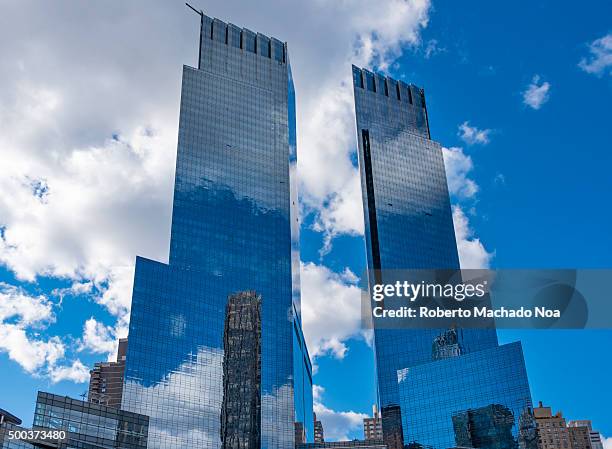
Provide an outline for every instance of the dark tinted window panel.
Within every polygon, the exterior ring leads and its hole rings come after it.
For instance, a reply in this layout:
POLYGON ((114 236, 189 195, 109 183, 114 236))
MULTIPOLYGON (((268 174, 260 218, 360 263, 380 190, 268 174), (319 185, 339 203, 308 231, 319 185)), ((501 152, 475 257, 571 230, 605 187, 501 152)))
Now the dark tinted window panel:
POLYGON ((232 46, 233 47, 240 48, 241 46, 241 32, 240 28, 232 24, 228 24, 228 44, 232 46))
POLYGON ((244 49, 249 52, 255 53, 256 51, 256 37, 255 33, 245 29, 243 29, 242 33, 243 45, 243 49, 244 49))
POLYGON ((257 52, 258 54, 269 58, 270 56, 270 39, 262 34, 258 34, 257 37, 257 52))
POLYGON ((362 75, 362 71, 358 68, 354 66, 352 68, 353 80, 354 86, 360 88, 364 88, 363 78, 362 75))
POLYGON ((217 19, 214 19, 212 26, 213 31, 212 36, 213 36, 213 40, 215 40, 219 42, 226 43, 226 29, 227 25, 223 22, 217 19))
POLYGON ((366 88, 370 91, 372 92, 376 92, 375 82, 374 79, 374 75, 368 71, 364 71, 366 88))
POLYGON ((284 62, 284 44, 276 39, 271 39, 272 45, 272 51, 273 59, 276 61, 280 62, 284 62))

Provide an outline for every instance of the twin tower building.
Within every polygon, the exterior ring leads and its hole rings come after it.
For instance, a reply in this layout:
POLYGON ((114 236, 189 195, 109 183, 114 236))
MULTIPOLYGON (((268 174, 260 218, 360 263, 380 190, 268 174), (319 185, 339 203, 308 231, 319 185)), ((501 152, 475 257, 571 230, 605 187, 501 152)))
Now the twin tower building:
MULTIPOLYGON (((314 431, 311 364, 302 331, 300 296, 295 93, 286 43, 202 15, 198 68, 184 66, 183 72, 169 264, 137 257, 121 409, 149 416, 148 447, 157 449, 208 448, 239 449, 293 449, 297 443, 312 442, 314 431)), ((441 330, 374 330, 379 405, 381 409, 384 441, 389 449, 429 447, 532 448, 531 401, 520 343, 498 346, 495 330, 450 330, 445 333, 458 346, 452 357, 432 357, 432 344, 440 339, 441 330)), ((460 268, 441 149, 430 137, 424 90, 353 66, 359 162, 363 191, 368 269, 460 268)))

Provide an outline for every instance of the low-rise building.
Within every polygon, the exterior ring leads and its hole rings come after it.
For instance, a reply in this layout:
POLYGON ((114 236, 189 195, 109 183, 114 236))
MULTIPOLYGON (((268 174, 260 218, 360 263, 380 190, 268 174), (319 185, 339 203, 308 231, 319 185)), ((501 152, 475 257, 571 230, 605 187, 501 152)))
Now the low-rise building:
POLYGON ((568 427, 572 428, 573 427, 584 427, 588 428, 589 433, 589 437, 592 449, 603 449, 603 444, 600 433, 592 428, 592 424, 591 420, 570 420, 568 423, 568 427))
POLYGON ((111 407, 43 392, 38 393, 32 430, 45 431, 54 430, 66 432, 58 442, 57 448, 85 447, 84 444, 101 448, 116 449, 146 449, 147 445, 149 417, 111 407))
POLYGON ((569 433, 566 423, 567 422, 560 411, 553 415, 551 407, 545 407, 540 400, 538 407, 535 407, 533 411, 536 424, 538 439, 538 449, 571 449, 571 445, 569 433))
POLYGON ((571 449, 592 449, 590 438, 590 433, 588 427, 584 426, 568 426, 571 449))
POLYGON ((94 403, 119 408, 121 407, 123 385, 128 339, 119 339, 118 352, 117 357, 115 362, 102 362, 96 363, 94 367, 90 372, 90 379, 88 395, 88 401, 94 403))
POLYGON ((313 413, 314 425, 314 443, 324 443, 324 431, 321 420, 317 420, 316 413, 313 413))
POLYGON ((376 403, 373 406, 373 417, 364 418, 364 434, 365 440, 383 440, 382 427, 382 422, 376 403))

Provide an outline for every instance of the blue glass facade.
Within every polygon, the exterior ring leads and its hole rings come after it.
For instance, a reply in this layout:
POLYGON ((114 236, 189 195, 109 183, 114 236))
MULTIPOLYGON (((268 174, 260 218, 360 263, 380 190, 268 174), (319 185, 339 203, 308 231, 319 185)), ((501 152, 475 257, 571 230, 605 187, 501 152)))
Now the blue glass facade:
POLYGON ((262 448, 293 448, 295 422, 303 419, 308 438, 312 439, 312 401, 311 368, 300 324, 299 259, 295 166, 296 162, 295 97, 285 43, 202 15, 201 49, 198 68, 183 67, 183 75, 169 265, 137 257, 122 408, 150 416, 149 448, 231 448, 227 434, 229 418, 221 412, 235 410, 227 391, 237 391, 230 383, 238 371, 227 363, 256 363, 258 383, 258 405, 248 409, 258 414, 257 438, 262 448), (224 356, 228 342, 226 323, 228 297, 248 292, 259 298, 257 321, 248 326, 258 326, 258 360, 224 356))
MULTIPOLYGON (((358 143, 359 164, 362 186, 368 271, 381 279, 368 279, 369 283, 384 282, 384 270, 459 269, 459 262, 441 145, 431 139, 424 91, 417 87, 352 66, 358 143)), ((430 363, 435 356, 432 352, 433 342, 446 330, 442 329, 375 329, 374 336, 378 390, 385 440, 391 449, 400 448, 411 434, 403 425, 405 412, 398 390, 398 371, 430 363)), ((497 336, 494 329, 461 329, 457 332, 462 354, 498 348, 497 336)), ((436 415, 427 416, 426 408, 419 413, 423 420, 409 421, 412 427, 431 425, 436 415)))
POLYGON ((58 448, 77 449, 104 448, 113 449, 117 448, 126 449, 147 449, 148 417, 134 413, 110 407, 43 392, 38 392, 33 425, 33 430, 66 430, 66 439, 58 442, 58 448))
POLYGON ((408 444, 414 442, 436 448, 448 448, 456 446, 469 447, 529 448, 526 432, 520 433, 521 425, 533 424, 521 420, 527 406, 531 408, 531 397, 524 364, 521 344, 517 342, 452 358, 430 362, 400 371, 398 381, 404 433, 404 441, 408 444), (497 418, 498 428, 487 424, 487 418, 481 427, 493 435, 488 445, 474 440, 485 438, 478 434, 478 416, 482 420, 492 415, 497 418))

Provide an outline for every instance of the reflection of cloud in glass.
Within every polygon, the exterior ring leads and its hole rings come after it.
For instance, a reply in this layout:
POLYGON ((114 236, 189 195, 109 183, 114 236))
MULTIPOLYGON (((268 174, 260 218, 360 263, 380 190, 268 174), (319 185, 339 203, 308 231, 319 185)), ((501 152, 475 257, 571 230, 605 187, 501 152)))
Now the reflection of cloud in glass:
POLYGON ((160 382, 148 387, 128 379, 124 390, 131 404, 130 409, 150 417, 148 448, 181 449, 190 449, 194 447, 220 448, 220 413, 222 397, 222 371, 223 351, 216 348, 200 347, 191 361, 185 361, 173 371, 165 376, 160 382))
POLYGON ((175 337, 179 338, 184 336, 186 327, 186 320, 184 315, 180 314, 170 315, 170 334, 175 337))
POLYGON ((293 446, 294 436, 294 421, 293 388, 289 383, 274 390, 272 394, 267 393, 262 395, 261 401, 262 405, 261 424, 262 428, 261 447, 289 447, 293 446))

